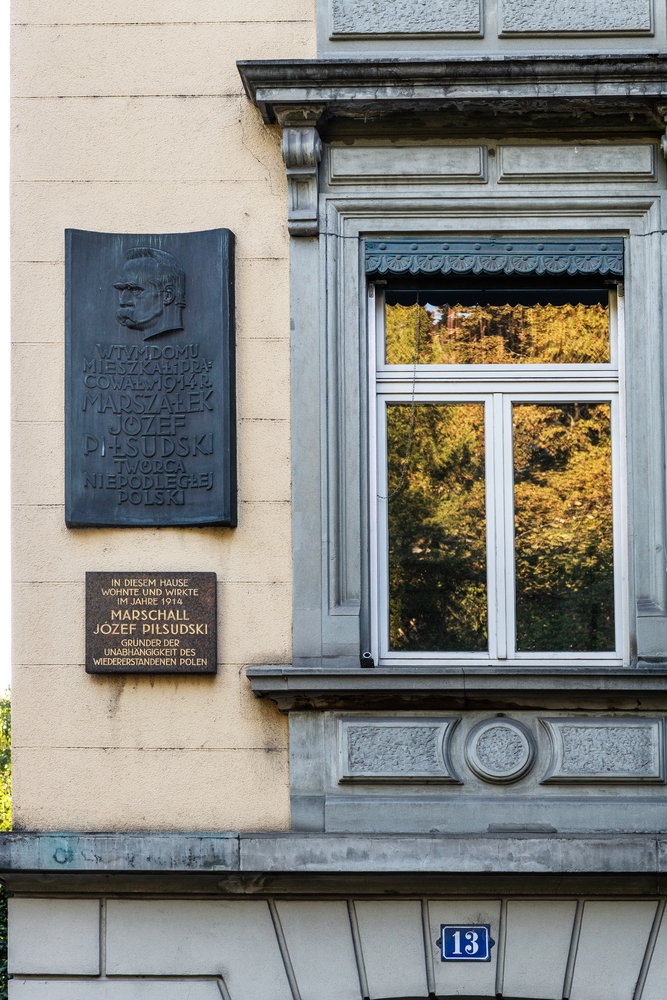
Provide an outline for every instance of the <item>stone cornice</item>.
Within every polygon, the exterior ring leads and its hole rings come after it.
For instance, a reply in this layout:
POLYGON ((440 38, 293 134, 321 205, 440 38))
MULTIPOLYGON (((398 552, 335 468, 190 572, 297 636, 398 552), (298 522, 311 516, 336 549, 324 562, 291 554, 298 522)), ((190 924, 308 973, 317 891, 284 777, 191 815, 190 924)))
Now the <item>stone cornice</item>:
POLYGON ((261 111, 266 123, 276 120, 275 107, 323 105, 325 115, 381 115, 393 110, 416 108, 440 109, 470 104, 525 110, 573 110, 578 105, 598 110, 643 108, 655 116, 656 123, 661 121, 667 109, 667 53, 637 55, 532 56, 505 58, 429 60, 378 59, 271 60, 237 62, 247 96, 261 111))
POLYGON ((48 874, 85 873, 218 873, 288 873, 303 874, 424 873, 479 874, 628 873, 659 874, 667 869, 667 843, 664 837, 645 835, 571 835, 524 833, 476 835, 355 834, 131 832, 103 833, 16 832, 0 837, 0 875, 27 872, 48 874))

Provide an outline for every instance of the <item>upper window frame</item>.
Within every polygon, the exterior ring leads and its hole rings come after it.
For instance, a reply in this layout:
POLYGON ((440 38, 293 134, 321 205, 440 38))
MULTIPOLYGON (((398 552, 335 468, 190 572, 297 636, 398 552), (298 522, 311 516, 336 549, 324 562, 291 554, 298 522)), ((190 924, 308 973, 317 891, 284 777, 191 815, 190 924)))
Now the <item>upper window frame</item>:
POLYGON ((619 285, 610 289, 610 362, 599 364, 436 365, 388 365, 384 359, 384 296, 385 274, 461 274, 460 261, 467 263, 467 273, 526 273, 525 267, 515 268, 512 255, 491 254, 499 242, 470 238, 455 241, 444 237, 437 239, 366 240, 368 363, 370 640, 372 660, 380 667, 439 666, 501 667, 514 670, 529 667, 620 667, 630 663, 628 575, 628 532, 625 392, 624 387, 625 354, 623 281, 623 245, 621 240, 513 240, 522 265, 532 246, 536 251, 529 259, 533 273, 551 273, 546 265, 550 255, 568 253, 567 268, 559 267, 556 273, 582 273, 609 274, 619 285), (513 402, 609 401, 611 405, 615 634, 614 652, 516 652, 513 643, 513 559, 509 555, 512 513, 512 475, 492 471, 496 463, 487 462, 487 581, 489 605, 489 650, 485 652, 406 652, 390 650, 388 638, 388 550, 384 439, 384 418, 387 401, 408 402, 415 394, 419 402, 482 401, 492 410, 500 405, 505 417, 497 413, 493 422, 486 421, 486 451, 499 446, 497 423, 505 423, 500 435, 505 452, 512 435, 506 420, 513 402), (501 482, 505 497, 500 505, 492 502, 489 493, 501 482), (443 241, 454 249, 448 261, 442 251, 443 241), (502 525, 496 511, 504 507, 502 525), (504 552, 495 559, 498 543, 504 552))

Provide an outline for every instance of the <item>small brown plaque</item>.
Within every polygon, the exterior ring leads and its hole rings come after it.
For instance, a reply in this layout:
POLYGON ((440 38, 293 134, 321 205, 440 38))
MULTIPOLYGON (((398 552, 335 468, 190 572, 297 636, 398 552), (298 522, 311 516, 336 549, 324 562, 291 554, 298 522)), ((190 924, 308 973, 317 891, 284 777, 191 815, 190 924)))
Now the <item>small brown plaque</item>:
POLYGON ((86 672, 91 673, 210 673, 216 673, 217 663, 216 574, 209 572, 86 572, 86 672))

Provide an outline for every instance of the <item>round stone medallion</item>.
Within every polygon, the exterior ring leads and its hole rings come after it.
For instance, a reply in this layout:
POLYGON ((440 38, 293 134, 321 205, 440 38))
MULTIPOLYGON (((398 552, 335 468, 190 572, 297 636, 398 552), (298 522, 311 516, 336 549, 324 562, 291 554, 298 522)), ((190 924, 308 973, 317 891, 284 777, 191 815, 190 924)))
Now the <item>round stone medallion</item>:
POLYGON ((532 767, 535 747, 532 735, 527 728, 517 721, 496 717, 477 724, 468 735, 465 748, 465 754, 468 765, 477 776, 488 782, 513 782, 524 776, 532 767))

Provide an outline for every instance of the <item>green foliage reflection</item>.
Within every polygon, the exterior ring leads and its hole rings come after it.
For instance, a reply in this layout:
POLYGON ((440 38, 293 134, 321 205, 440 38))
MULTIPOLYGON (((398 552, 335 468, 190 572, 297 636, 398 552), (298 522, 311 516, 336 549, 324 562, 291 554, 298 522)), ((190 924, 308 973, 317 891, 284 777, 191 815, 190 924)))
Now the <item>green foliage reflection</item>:
POLYGON ((514 440, 517 648, 523 651, 608 651, 614 649, 614 605, 610 409, 609 404, 514 405, 514 440))
POLYGON ((419 306, 389 305, 386 309, 386 360, 388 364, 414 364, 417 316, 419 323, 419 364, 523 364, 602 363, 609 362, 609 315, 607 306, 576 303, 561 305, 484 305, 464 306, 456 304, 434 310, 419 306))
POLYGON ((0 698, 0 830, 4 831, 12 829, 11 779, 11 702, 9 689, 0 698))
POLYGON ((484 406, 477 404, 416 404, 412 437, 407 464, 411 406, 393 403, 387 407, 389 532, 390 646, 395 650, 448 651, 483 651, 488 649, 486 579, 484 446, 484 406))
MULTIPOLYGON (((10 693, 8 689, 0 699, 0 830, 6 831, 11 829, 11 708, 10 693)), ((8 992, 7 943, 8 891, 0 885, 0 1000, 7 1000, 8 992)))

